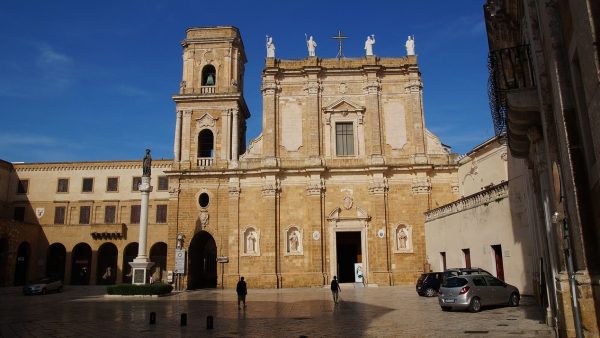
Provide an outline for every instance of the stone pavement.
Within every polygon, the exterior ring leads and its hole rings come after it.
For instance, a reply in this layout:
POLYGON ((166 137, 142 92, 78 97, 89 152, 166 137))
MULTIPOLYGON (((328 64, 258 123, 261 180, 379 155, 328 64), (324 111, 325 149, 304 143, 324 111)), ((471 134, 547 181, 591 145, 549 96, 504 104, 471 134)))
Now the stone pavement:
POLYGON ((525 297, 518 308, 502 307, 486 309, 479 313, 457 312, 442 312, 435 298, 418 297, 413 286, 354 288, 346 284, 342 288, 340 305, 333 305, 330 291, 326 288, 281 289, 277 290, 249 289, 247 309, 238 310, 236 296, 234 290, 203 290, 183 292, 164 297, 104 297, 104 287, 92 286, 65 286, 63 293, 40 296, 22 296, 19 288, 0 288, 0 336, 5 337, 267 337, 519 337, 554 337, 553 330, 541 322, 542 314, 531 298, 525 297), (181 313, 187 313, 188 325, 182 328, 179 323, 181 313), (213 330, 206 330, 206 319, 209 315, 214 317, 213 330), (156 324, 149 325, 150 312, 156 312, 156 324))

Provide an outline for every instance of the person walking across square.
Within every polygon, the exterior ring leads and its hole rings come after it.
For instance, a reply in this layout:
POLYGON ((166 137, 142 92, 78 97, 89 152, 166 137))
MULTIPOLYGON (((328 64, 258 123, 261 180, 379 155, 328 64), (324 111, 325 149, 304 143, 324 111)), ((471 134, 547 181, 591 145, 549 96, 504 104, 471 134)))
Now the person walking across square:
POLYGON ((331 290, 333 298, 335 304, 337 304, 339 299, 339 292, 341 292, 341 289, 337 280, 337 278, 338 277, 334 276, 332 281, 331 282, 331 290))
POLYGON ((238 297, 238 309, 240 309, 240 302, 243 302, 244 309, 246 306, 247 285, 245 281, 244 282, 244 277, 241 277, 239 282, 237 283, 236 290, 238 297))

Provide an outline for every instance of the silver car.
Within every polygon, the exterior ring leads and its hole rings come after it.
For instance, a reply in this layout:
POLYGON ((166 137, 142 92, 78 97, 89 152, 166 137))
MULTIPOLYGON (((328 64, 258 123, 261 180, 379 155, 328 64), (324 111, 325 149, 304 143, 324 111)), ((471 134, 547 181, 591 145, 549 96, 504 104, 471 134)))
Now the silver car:
POLYGON ((454 309, 467 309, 472 312, 476 312, 480 311, 482 306, 499 305, 519 306, 520 294, 517 288, 502 281, 494 277, 486 275, 464 275, 461 276, 449 278, 444 282, 440 288, 438 296, 439 304, 444 312, 454 309))
POLYGON ((50 278, 46 277, 34 282, 27 285, 23 287, 23 295, 40 294, 45 294, 52 291, 61 292, 63 285, 62 281, 59 279, 50 278))

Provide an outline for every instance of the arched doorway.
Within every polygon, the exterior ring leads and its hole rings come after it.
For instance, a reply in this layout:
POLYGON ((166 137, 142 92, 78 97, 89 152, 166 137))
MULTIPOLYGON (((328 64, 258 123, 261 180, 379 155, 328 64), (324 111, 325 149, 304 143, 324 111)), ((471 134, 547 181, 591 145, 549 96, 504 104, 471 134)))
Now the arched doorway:
POLYGON ((98 251, 96 284, 101 285, 108 285, 115 284, 116 278, 117 265, 118 251, 116 247, 113 243, 104 243, 99 247, 98 251))
POLYGON ((134 242, 127 245, 124 250, 122 266, 123 275, 122 276, 122 283, 132 283, 132 269, 128 262, 132 262, 137 256, 138 250, 138 243, 134 242))
POLYGON ((7 286, 10 281, 8 269, 9 268, 8 259, 8 242, 7 238, 1 238, 0 241, 0 286, 7 286))
POLYGON ((209 288, 215 288, 217 285, 217 262, 216 264, 217 250, 216 243, 213 237, 206 231, 201 231, 196 234, 190 243, 188 259, 189 274, 188 277, 188 289, 209 288))
POLYGON ((161 281, 163 277, 166 272, 167 248, 167 244, 163 242, 160 242, 153 245, 150 250, 150 261, 156 264, 152 267, 150 276, 152 276, 154 282, 161 281))
POLYGON ((47 253, 46 272, 46 276, 59 279, 64 280, 65 269, 66 259, 66 249, 62 244, 58 243, 54 243, 48 247, 47 253))
POLYGON ((88 285, 90 278, 91 264, 92 252, 91 248, 88 244, 84 243, 78 243, 72 250, 72 257, 71 284, 76 285, 88 285))
POLYGON ((31 251, 30 244, 26 242, 22 242, 19 246, 17 251, 17 255, 15 267, 15 272, 14 285, 18 286, 19 285, 23 285, 27 282, 27 278, 28 268, 31 251))

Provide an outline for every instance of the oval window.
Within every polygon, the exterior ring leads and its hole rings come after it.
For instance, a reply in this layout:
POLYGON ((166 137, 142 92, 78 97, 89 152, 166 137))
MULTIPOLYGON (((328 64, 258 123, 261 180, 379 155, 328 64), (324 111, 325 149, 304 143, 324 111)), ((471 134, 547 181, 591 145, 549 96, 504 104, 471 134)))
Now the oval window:
POLYGON ((209 202, 209 195, 206 193, 201 193, 199 197, 199 205, 204 208, 208 206, 209 202))

